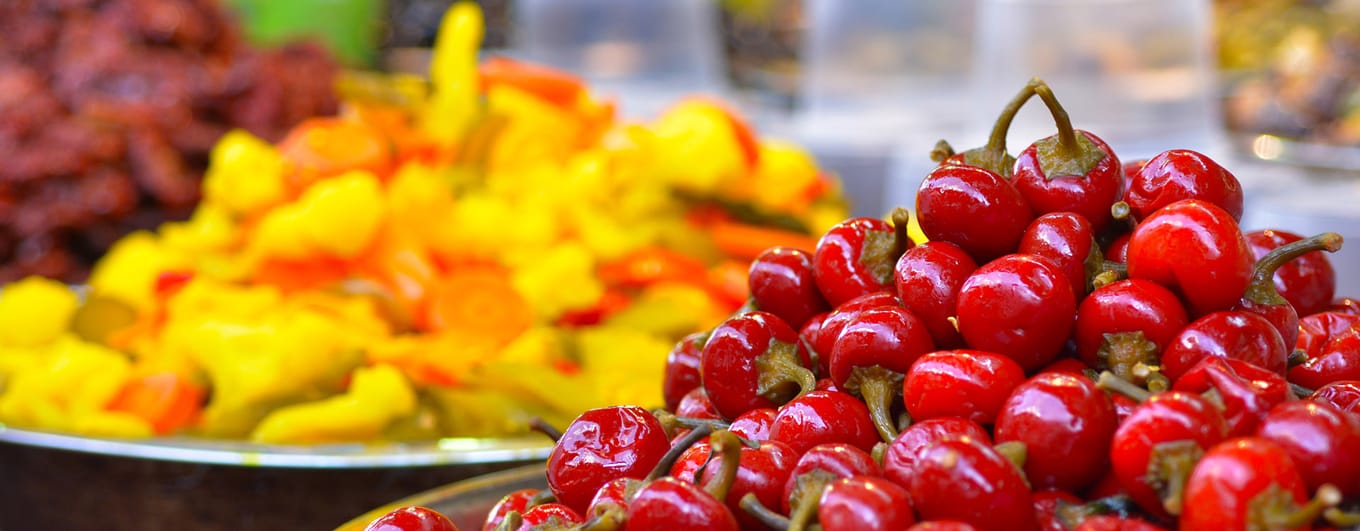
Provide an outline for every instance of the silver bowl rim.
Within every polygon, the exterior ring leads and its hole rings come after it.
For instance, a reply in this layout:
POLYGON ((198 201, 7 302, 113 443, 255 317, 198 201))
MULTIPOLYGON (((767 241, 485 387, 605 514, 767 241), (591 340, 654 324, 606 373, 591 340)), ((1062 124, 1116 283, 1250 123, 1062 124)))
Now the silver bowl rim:
POLYGON ((147 439, 120 439, 87 437, 14 428, 0 423, 0 443, 118 457, 189 463, 250 467, 334 469, 357 468, 422 467, 524 462, 547 459, 553 443, 543 436, 497 438, 444 438, 430 441, 304 445, 274 445, 240 441, 178 437, 159 437, 147 439))

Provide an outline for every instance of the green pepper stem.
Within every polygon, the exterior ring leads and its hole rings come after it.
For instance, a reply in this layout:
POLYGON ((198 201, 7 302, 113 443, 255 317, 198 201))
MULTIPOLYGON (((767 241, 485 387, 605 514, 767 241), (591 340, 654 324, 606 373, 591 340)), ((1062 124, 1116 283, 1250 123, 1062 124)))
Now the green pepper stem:
POLYGON ((1152 449, 1146 474, 1147 479, 1162 498, 1164 510, 1173 515, 1180 515, 1184 507, 1184 490, 1194 466, 1204 454, 1203 450, 1194 440, 1178 440, 1155 445, 1152 449))
POLYGON ((1292 393, 1298 398, 1302 399, 1311 396, 1315 391, 1295 383, 1290 382, 1289 385, 1292 393))
POLYGON ((933 162, 940 163, 957 153, 952 146, 945 140, 941 139, 936 144, 930 153, 930 157, 933 162))
MULTIPOLYGON (((909 227, 912 216, 907 209, 900 207, 895 207, 891 213, 891 220, 895 230, 895 241, 892 256, 899 258, 912 244, 908 232, 909 227)), ((896 265, 896 258, 892 262, 896 265)))
POLYGON ((522 516, 520 512, 512 510, 508 512, 500 523, 495 527, 495 531, 516 531, 522 526, 522 516))
POLYGON ((1007 441, 993 446, 994 450, 1014 465, 1023 474, 1024 467, 1027 460, 1027 447, 1024 442, 1016 441, 1007 441))
POLYGON ((535 416, 529 420, 528 426, 531 430, 542 434, 548 437, 555 443, 562 438, 562 432, 541 417, 535 416))
MULTIPOLYGON (((1264 514, 1267 526, 1272 529, 1293 529, 1306 527, 1319 518, 1319 516, 1323 516, 1341 502, 1343 497, 1339 489, 1332 484, 1323 484, 1318 489, 1313 498, 1303 505, 1294 510, 1268 511, 1264 514)), ((1292 499, 1286 498, 1292 505, 1292 499)))
POLYGON ((780 531, 788 530, 790 525, 790 520, 786 517, 764 506, 759 500, 754 493, 748 493, 738 502, 741 509, 767 526, 768 528, 780 531))
POLYGON ((839 478, 830 473, 819 469, 813 470, 795 478, 795 486, 791 495, 792 507, 789 531, 806 531, 816 515, 822 494, 830 484, 839 478))
POLYGON ((1039 80, 1039 85, 1034 88, 1036 93, 1048 108, 1058 130, 1058 146, 1059 154, 1071 157, 1075 156, 1080 147, 1077 141, 1075 131, 1069 115, 1057 99, 1051 88, 1045 83, 1039 80))
POLYGON ((778 404, 783 404, 796 397, 807 393, 815 389, 816 377, 810 370, 803 366, 796 345, 773 340, 768 350, 756 357, 757 377, 757 394, 778 404), (789 385, 796 385, 799 390, 795 393, 790 393, 789 385))
POLYGON ((1047 86, 1040 78, 1032 78, 1006 105, 1001 111, 990 132, 987 143, 983 149, 990 160, 1001 161, 1007 156, 1006 142, 1009 131, 1015 117, 1023 106, 1037 93, 1037 89, 1041 86, 1047 86))
POLYGON ((710 437, 710 453, 722 456, 722 467, 703 488, 715 499, 721 501, 725 500, 736 478, 740 466, 742 442, 736 435, 726 430, 714 431, 710 437))
POLYGON ((1335 252, 1341 248, 1344 239, 1338 233, 1326 232, 1283 245, 1272 250, 1255 263, 1253 277, 1243 297, 1258 304, 1273 305, 1288 304, 1287 300, 1280 295, 1274 285, 1274 274, 1281 267, 1291 261, 1307 253, 1318 251, 1335 252))
POLYGON ((645 481, 653 481, 667 475, 681 455, 701 439, 709 436, 712 432, 712 427, 706 424, 702 424, 693 429, 677 442, 665 453, 645 479, 645 481))
POLYGON ((1151 397, 1151 393, 1145 389, 1139 388, 1128 381, 1119 377, 1107 370, 1101 372, 1096 382, 1097 387, 1103 390, 1109 391, 1121 394, 1137 402, 1143 402, 1151 397))
POLYGON ((847 381, 847 389, 859 393, 868 407, 871 419, 882 440, 890 443, 898 434, 892 414, 892 410, 901 388, 904 375, 884 368, 878 365, 867 367, 855 367, 847 381))

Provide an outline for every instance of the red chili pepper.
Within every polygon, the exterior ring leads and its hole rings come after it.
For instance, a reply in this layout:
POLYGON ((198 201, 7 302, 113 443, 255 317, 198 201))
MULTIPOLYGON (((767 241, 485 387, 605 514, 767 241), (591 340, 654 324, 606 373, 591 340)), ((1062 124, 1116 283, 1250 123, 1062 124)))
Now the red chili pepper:
POLYGON ((1345 380, 1360 380, 1360 317, 1334 312, 1325 312, 1306 317, 1300 321, 1300 335, 1296 347, 1304 352, 1306 358, 1304 362, 1289 369, 1287 379, 1304 387, 1317 389, 1334 382, 1345 380))
POLYGON ((1161 371, 1174 382, 1202 359, 1209 356, 1242 360, 1281 375, 1285 374, 1289 352, 1274 325, 1257 314, 1238 311, 1213 312, 1188 324, 1164 350, 1161 359, 1161 371))
POLYGON ((1222 415, 1216 407, 1199 395, 1176 390, 1155 395, 1140 404, 1116 431, 1111 443, 1111 464, 1120 484, 1140 507, 1158 519, 1180 513, 1186 504, 1184 493, 1185 482, 1202 452, 1226 438, 1227 427, 1222 415))
POLYGON ((895 268, 894 283, 902 304, 920 318, 928 328, 938 348, 960 348, 964 345, 962 337, 950 319, 954 317, 958 292, 963 283, 977 268, 977 264, 963 249, 951 243, 942 241, 930 241, 907 250, 898 261, 895 268))
POLYGON ((1037 530, 1038 526, 1030 490, 1023 475, 1014 463, 983 442, 969 437, 942 440, 922 450, 915 467, 916 473, 908 490, 922 520, 950 519, 963 521, 983 530, 1037 530))
MULTIPOLYGON (((1293 260, 1277 269, 1273 276, 1275 288, 1281 296, 1293 305, 1299 316, 1305 316, 1327 310, 1335 294, 1336 284, 1335 271, 1327 255, 1320 252, 1312 252, 1293 260)), ((1259 261, 1269 252, 1281 246, 1304 239, 1302 236, 1281 230, 1259 230, 1247 233, 1245 237, 1255 257, 1259 261)))
POLYGON ((814 390, 783 405, 779 410, 770 426, 770 440, 786 443, 800 455, 815 446, 822 444, 841 443, 848 444, 866 452, 870 451, 879 441, 869 410, 864 403, 845 392, 814 390))
POLYGON ((831 483, 839 479, 861 476, 881 477, 881 469, 869 454, 853 446, 840 443, 820 444, 811 448, 800 457, 784 486, 782 511, 790 516, 791 527, 803 528, 817 512, 817 507, 824 491, 831 483))
POLYGON ((774 247, 763 252, 750 264, 749 279, 749 291, 757 309, 770 312, 784 319, 791 327, 800 328, 814 315, 829 311, 831 307, 822 296, 815 279, 812 254, 794 248, 774 247))
POLYGON ((1214 357, 1205 357, 1176 381, 1173 390, 1196 393, 1212 392, 1215 400, 1221 403, 1230 438, 1253 434, 1260 422, 1273 407, 1293 398, 1292 392, 1287 381, 1277 373, 1238 359, 1214 357))
MULTIPOLYGON (((1264 317, 1273 324, 1280 333, 1286 345, 1293 345, 1297 341, 1299 332, 1299 311, 1277 290, 1275 277, 1282 268, 1303 259, 1305 255, 1318 251, 1334 252, 1340 249, 1343 237, 1335 233, 1328 232, 1304 239, 1300 239, 1275 248, 1259 259, 1255 265, 1252 280, 1235 309, 1258 314, 1264 317)), ((1330 293, 1325 300, 1330 299, 1330 293)))
POLYGON ((1057 134, 1034 142, 1017 156, 1012 181, 1036 214, 1070 212, 1087 220, 1095 234, 1101 232, 1112 223, 1111 205, 1121 197, 1124 185, 1122 165, 1108 144, 1092 133, 1074 129, 1068 115, 1047 85, 1042 84, 1035 90, 1047 106, 1058 128, 1057 134))
POLYGON ((1143 220, 1134 230, 1129 243, 1127 267, 1128 277, 1146 279, 1159 283, 1180 295, 1192 315, 1198 316, 1230 308, 1238 302, 1250 281, 1253 262, 1252 255, 1234 218, 1227 212, 1211 203, 1195 200, 1184 200, 1162 207, 1143 220))
POLYGON ((1047 373, 1037 375, 1016 387, 1001 408, 994 431, 996 443, 1022 442, 1027 450, 1023 467, 1026 476, 1033 488, 1053 488, 1076 492, 1094 484, 1109 465, 1110 443, 1117 426, 1115 410, 1109 398, 1089 378, 1066 374, 1047 373))
POLYGON ((1301 400, 1280 403, 1266 414, 1257 427, 1255 434, 1276 444, 1288 455, 1302 476, 1307 491, 1312 492, 1326 484, 1334 485, 1347 497, 1360 496, 1360 454, 1350 449, 1360 448, 1360 418, 1325 402, 1301 400))
POLYGON ((811 390, 815 384, 815 377, 807 367, 811 365, 810 356, 791 328, 778 317, 766 312, 754 311, 729 319, 714 329, 702 351, 700 369, 704 388, 717 411, 725 418, 732 419, 751 409, 777 406, 811 390))
POLYGON ((822 494, 817 511, 818 522, 824 531, 861 531, 871 529, 904 529, 915 523, 910 497, 907 490, 881 477, 858 476, 838 480, 830 484, 822 494))
POLYGON ((990 437, 985 429, 977 423, 960 417, 937 417, 916 422, 905 429, 889 444, 884 454, 882 464, 884 476, 902 486, 908 489, 915 474, 915 466, 921 451, 939 441, 955 438, 968 437, 990 444, 990 437))
MULTIPOLYGON (((1152 281, 1137 279, 1129 279, 1115 282, 1096 289, 1082 301, 1077 310, 1075 337, 1078 356, 1089 366, 1098 370, 1109 370, 1122 379, 1143 383, 1146 376, 1140 374, 1140 364, 1144 367, 1158 366, 1162 352, 1188 323, 1186 312, 1181 302, 1171 291, 1152 281)), ((1169 382, 1161 382, 1161 388, 1165 389, 1169 382)))
POLYGON ((1235 222, 1240 220, 1243 212, 1243 195, 1240 183, 1231 173, 1205 155, 1191 150, 1176 149, 1161 153, 1146 162, 1130 180, 1124 199, 1136 219, 1144 220, 1160 209, 1182 200, 1193 199, 1213 204, 1227 212, 1235 222))
POLYGON ((894 267, 902 253, 914 245, 907 235, 907 225, 911 215, 904 210, 898 209, 892 214, 893 224, 874 218, 863 217, 846 220, 829 229, 818 242, 813 257, 816 284, 829 305, 836 306, 857 297, 875 292, 892 291, 894 267))
POLYGON ((1334 489, 1320 493, 1317 499, 1309 501, 1302 478, 1286 452, 1276 444, 1262 438, 1251 437, 1228 440, 1209 449, 1194 469, 1186 486, 1185 509, 1178 522, 1182 531, 1218 531, 1224 529, 1310 529, 1313 521, 1328 507, 1340 501, 1340 495, 1334 489))
POLYGON ((1065 274, 1077 299, 1083 299, 1090 290, 1095 277, 1102 272, 1103 254, 1095 238, 1095 227, 1081 215, 1070 212, 1051 212, 1038 217, 1028 226, 1019 243, 1018 253, 1043 257, 1049 260, 1065 274))
POLYGON ((897 434, 896 423, 892 416, 892 409, 901 391, 904 375, 915 361, 925 354, 936 350, 931 337, 923 322, 905 308, 898 306, 886 306, 860 311, 844 326, 832 350, 830 362, 830 376, 838 387, 861 397, 867 405, 877 431, 884 442, 890 442, 897 434))
POLYGON ((679 341, 667 356, 665 370, 663 374, 663 397, 668 410, 674 412, 685 395, 701 386, 701 378, 699 369, 702 350, 708 338, 708 332, 698 332, 687 336, 679 341))
POLYGON ((578 513, 586 510, 598 489, 609 481, 621 477, 642 479, 657 465, 670 447, 664 428, 652 414, 636 406, 616 406, 586 411, 576 418, 563 433, 548 459, 547 468, 547 482, 557 500, 578 513))
POLYGON ((903 392, 906 409, 915 422, 933 418, 955 416, 986 425, 993 424, 1010 392, 1025 379, 1023 369, 1011 358, 990 352, 971 350, 954 350, 929 353, 917 360, 906 375, 903 392))
POLYGON ((1072 330, 1076 308, 1076 298, 1071 289, 1067 276, 1047 259, 1031 255, 1011 254, 997 259, 978 268, 964 283, 959 291, 957 303, 957 321, 959 330, 969 347, 1002 354, 1011 358, 1027 371, 1036 370, 1051 361, 1063 347, 1072 330))

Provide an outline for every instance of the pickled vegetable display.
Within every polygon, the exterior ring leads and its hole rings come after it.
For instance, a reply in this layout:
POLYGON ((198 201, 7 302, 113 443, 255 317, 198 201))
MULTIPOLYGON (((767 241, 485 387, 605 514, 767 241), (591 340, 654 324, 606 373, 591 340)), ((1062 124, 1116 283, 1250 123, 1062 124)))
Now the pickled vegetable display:
POLYGON ((615 403, 663 404, 660 381, 670 347, 682 336, 720 323, 747 300, 746 266, 762 249, 777 245, 810 248, 816 235, 847 215, 838 184, 796 145, 758 137, 736 113, 719 103, 701 99, 682 101, 653 121, 632 124, 615 117, 612 104, 566 73, 501 58, 476 59, 483 24, 476 4, 459 2, 445 15, 427 79, 354 75, 342 81, 343 111, 339 117, 307 120, 275 145, 241 130, 228 133, 212 150, 200 202, 190 219, 123 237, 97 265, 81 290, 40 278, 23 279, 0 290, 0 424, 94 436, 135 437, 176 434, 291 444, 520 434, 534 417, 562 427, 583 410, 615 403))

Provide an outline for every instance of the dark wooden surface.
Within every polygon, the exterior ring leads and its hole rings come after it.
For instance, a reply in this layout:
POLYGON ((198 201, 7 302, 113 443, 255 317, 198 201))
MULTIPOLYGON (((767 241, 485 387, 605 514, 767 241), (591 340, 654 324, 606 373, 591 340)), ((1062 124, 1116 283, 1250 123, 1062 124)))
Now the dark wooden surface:
POLYGON ((371 509, 447 483, 524 464, 508 463, 492 465, 362 469, 298 469, 222 466, 113 457, 0 443, 0 531, 59 530, 247 530, 329 530, 371 509))

